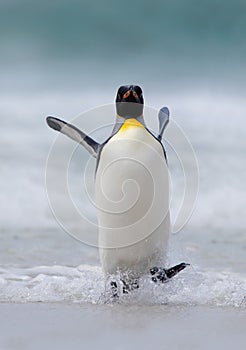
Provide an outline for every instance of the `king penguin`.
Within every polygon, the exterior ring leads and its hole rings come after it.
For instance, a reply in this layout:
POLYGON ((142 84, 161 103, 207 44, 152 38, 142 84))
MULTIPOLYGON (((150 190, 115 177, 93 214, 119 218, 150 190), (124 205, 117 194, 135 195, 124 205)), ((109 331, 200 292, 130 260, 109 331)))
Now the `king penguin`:
MULTIPOLYGON (((141 276, 150 274, 153 282, 165 282, 189 265, 184 262, 170 268, 164 268, 170 229, 169 196, 169 177, 165 150, 161 141, 166 127, 169 121, 169 111, 167 107, 163 107, 159 112, 159 132, 157 138, 147 127, 143 118, 144 102, 142 90, 138 85, 126 85, 119 88, 116 97, 116 120, 110 137, 100 144, 74 126, 54 117, 47 117, 47 122, 50 127, 61 132, 84 146, 97 160, 95 179, 95 201, 97 209, 98 223, 98 239, 100 258, 103 270, 106 276, 119 274, 123 285, 123 292, 127 293, 139 286, 138 281, 141 276)), ((118 288, 116 282, 111 282, 111 287, 118 288)))

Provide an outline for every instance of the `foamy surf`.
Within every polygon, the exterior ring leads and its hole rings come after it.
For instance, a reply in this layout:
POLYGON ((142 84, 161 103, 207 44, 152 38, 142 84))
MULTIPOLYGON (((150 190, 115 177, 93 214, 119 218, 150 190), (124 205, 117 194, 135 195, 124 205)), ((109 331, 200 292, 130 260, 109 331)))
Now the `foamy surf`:
MULTIPOLYGON (((62 302, 83 303, 100 304, 108 301, 105 295, 105 279, 100 267, 85 265, 74 267, 60 266, 56 265, 54 266, 39 266, 31 268, 20 268, 10 267, 0 268, 0 302, 12 302, 16 303, 25 302, 62 302)), ((170 305, 215 306, 230 306, 238 308, 242 308, 246 306, 246 279, 244 275, 238 273, 226 271, 201 270, 192 267, 179 274, 167 283, 160 285, 152 282, 149 276, 142 278, 140 282, 140 289, 128 295, 122 295, 117 302, 125 304, 151 305, 166 304, 170 305)))

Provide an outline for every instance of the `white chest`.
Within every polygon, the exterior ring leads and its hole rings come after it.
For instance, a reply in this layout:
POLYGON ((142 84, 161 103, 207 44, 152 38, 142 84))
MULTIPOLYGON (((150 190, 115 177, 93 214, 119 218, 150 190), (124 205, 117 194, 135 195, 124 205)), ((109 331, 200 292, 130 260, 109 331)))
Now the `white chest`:
POLYGON ((166 162, 161 144, 143 127, 129 127, 113 136, 104 147, 101 153, 96 176, 96 202, 98 214, 99 234, 99 244, 104 270, 111 272, 126 265, 141 264, 144 260, 146 266, 146 261, 158 251, 163 248, 163 244, 167 239, 169 231, 169 197, 168 174, 166 162))

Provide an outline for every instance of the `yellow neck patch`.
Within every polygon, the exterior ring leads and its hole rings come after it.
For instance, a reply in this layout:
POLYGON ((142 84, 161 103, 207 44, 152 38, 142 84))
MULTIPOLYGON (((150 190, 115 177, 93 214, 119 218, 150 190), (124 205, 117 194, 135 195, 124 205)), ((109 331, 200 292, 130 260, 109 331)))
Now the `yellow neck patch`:
POLYGON ((143 124, 139 122, 139 121, 134 118, 129 118, 131 119, 126 119, 122 126, 121 127, 119 131, 125 131, 130 128, 135 127, 139 127, 144 128, 143 124))

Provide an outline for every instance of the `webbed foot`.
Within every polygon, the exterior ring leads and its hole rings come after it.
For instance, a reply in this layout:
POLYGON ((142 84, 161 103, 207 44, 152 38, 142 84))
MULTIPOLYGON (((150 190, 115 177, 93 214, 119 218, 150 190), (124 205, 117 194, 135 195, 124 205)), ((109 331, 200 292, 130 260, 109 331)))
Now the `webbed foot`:
POLYGON ((121 280, 117 282, 115 281, 110 281, 110 291, 109 289, 110 299, 113 300, 117 300, 121 294, 128 294, 134 290, 138 289, 139 287, 139 283, 138 279, 131 279, 131 280, 124 281, 126 280, 121 280))
POLYGON ((150 269, 150 272, 152 276, 152 281, 156 283, 159 282, 163 283, 167 281, 185 268, 191 264, 185 263, 181 263, 179 264, 174 266, 168 269, 167 269, 160 267, 154 267, 150 269))

